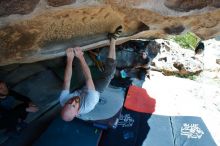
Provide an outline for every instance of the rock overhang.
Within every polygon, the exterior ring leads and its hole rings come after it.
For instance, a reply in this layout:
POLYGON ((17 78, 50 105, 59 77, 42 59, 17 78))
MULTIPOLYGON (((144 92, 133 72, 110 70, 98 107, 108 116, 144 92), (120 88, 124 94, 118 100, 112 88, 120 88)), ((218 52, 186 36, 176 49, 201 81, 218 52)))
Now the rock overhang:
MULTIPOLYGON (((173 8, 176 3, 176 7, 180 7, 181 3, 177 3, 176 1, 160 0, 160 2, 156 2, 151 0, 140 0, 134 1, 130 0, 126 1, 94 1, 68 0, 60 2, 59 0, 41 1, 37 1, 35 0, 26 12, 24 8, 20 8, 22 4, 21 4, 16 7, 22 9, 22 11, 10 11, 6 9, 4 13, 0 12, 1 17, 0 30, 0 66, 16 63, 28 63, 63 56, 66 48, 74 46, 82 46, 83 51, 84 50, 92 49, 108 45, 107 33, 113 31, 117 26, 122 25, 123 27, 123 34, 118 43, 124 42, 134 38, 166 38, 167 35, 174 35, 184 33, 189 31, 193 32, 203 39, 207 39, 215 37, 219 35, 220 22, 220 10, 217 3, 213 1, 215 5, 207 4, 201 7, 198 3, 193 3, 195 6, 184 12, 173 8), (172 7, 169 6, 173 3, 172 7)), ((186 5, 186 1, 181 2, 186 5)), ((0 5, 4 5, 3 1, 0 5)))

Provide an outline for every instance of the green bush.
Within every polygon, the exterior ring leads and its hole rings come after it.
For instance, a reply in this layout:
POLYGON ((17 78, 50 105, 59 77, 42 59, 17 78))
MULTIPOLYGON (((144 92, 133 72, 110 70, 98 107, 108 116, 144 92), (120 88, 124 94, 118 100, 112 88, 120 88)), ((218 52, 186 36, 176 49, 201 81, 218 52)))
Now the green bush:
POLYGON ((189 79, 192 80, 196 80, 197 76, 193 74, 183 75, 179 74, 175 74, 176 77, 189 79))
POLYGON ((187 32, 187 33, 180 35, 175 36, 171 36, 171 38, 170 39, 177 43, 182 47, 188 49, 192 49, 193 51, 196 47, 199 41, 201 41, 201 39, 193 33, 191 32, 187 32))

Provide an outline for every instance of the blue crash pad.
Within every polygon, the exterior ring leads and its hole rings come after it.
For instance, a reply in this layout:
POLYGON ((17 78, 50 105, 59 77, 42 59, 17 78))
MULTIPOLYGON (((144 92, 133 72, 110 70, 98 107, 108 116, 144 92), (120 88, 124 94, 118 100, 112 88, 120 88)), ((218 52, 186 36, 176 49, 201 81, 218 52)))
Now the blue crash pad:
POLYGON ((102 131, 83 121, 75 118, 74 120, 70 122, 66 122, 61 119, 60 116, 54 120, 48 128, 34 144, 34 146, 82 146, 97 146, 101 135, 102 131))
POLYGON ((217 146, 212 137, 205 124, 201 118, 200 117, 184 116, 174 116, 176 117, 172 117, 171 121, 174 128, 174 133, 175 145, 194 146, 217 146))
POLYGON ((156 146, 166 145, 173 146, 217 146, 208 130, 203 121, 200 117, 186 116, 170 116, 152 115, 150 119, 148 121, 149 127, 150 125, 150 130, 148 134, 146 139, 144 141, 142 146, 147 146, 151 145, 156 146))

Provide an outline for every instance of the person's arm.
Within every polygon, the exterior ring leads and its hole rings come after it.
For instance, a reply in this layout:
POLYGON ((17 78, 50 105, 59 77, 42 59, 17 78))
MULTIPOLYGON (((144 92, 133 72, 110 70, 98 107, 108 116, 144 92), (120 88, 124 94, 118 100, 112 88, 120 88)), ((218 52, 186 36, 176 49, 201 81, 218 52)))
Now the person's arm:
POLYGON ((90 70, 87 64, 83 55, 83 53, 80 47, 76 47, 75 49, 74 47, 75 55, 80 61, 82 68, 82 70, 86 80, 86 85, 88 89, 89 89, 95 90, 95 88, 92 78, 90 70))
POLYGON ((150 67, 151 62, 150 58, 147 57, 146 59, 141 58, 141 60, 133 67, 137 69, 139 68, 142 68, 149 69, 150 67))
POLYGON ((74 57, 74 53, 73 48, 69 48, 66 50, 67 58, 67 62, 65 70, 64 77, 63 89, 65 90, 69 90, 70 88, 71 79, 72 75, 72 64, 74 57))

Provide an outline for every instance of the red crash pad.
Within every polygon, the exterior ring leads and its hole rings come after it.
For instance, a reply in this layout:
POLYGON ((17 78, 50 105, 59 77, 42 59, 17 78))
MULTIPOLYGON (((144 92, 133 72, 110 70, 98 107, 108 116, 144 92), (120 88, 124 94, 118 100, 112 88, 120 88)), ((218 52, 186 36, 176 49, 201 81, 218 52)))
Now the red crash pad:
POLYGON ((126 99, 124 106, 128 109, 139 112, 146 113, 153 113, 155 111, 155 107, 156 101, 148 95, 147 91, 143 88, 132 85, 133 86, 130 86, 127 94, 126 99))

